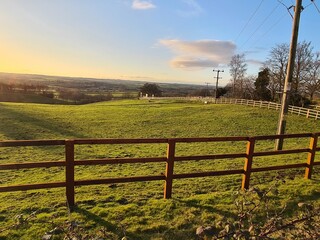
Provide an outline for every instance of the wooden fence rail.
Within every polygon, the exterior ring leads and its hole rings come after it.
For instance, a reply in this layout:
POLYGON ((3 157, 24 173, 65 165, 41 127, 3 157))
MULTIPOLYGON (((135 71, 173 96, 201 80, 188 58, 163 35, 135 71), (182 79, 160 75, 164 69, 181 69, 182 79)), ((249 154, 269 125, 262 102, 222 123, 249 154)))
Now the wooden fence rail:
POLYGON ((238 174, 242 174, 242 189, 249 189, 251 174, 257 172, 298 168, 305 168, 305 178, 308 179, 312 178, 313 167, 320 164, 320 162, 315 162, 315 155, 320 149, 317 145, 318 138, 320 133, 305 133, 301 134, 292 134, 263 136, 245 137, 223 137, 201 138, 172 138, 168 139, 164 138, 156 139, 81 139, 59 140, 40 140, 0 141, 0 147, 43 146, 65 146, 65 160, 61 161, 18 163, 0 164, 0 171, 36 168, 65 167, 65 181, 59 182, 9 186, 0 186, 0 192, 6 192, 35 189, 56 188, 64 187, 66 191, 67 204, 71 207, 75 205, 75 187, 87 185, 121 183, 145 181, 164 181, 164 198, 171 198, 172 194, 172 184, 174 179, 193 178, 199 177, 218 176, 238 174), (101 144, 157 144, 160 143, 167 143, 167 155, 163 157, 131 158, 113 158, 89 160, 84 159, 80 160, 75 160, 75 145, 81 145, 86 144, 90 145, 101 144), (75 180, 75 166, 80 166, 137 163, 147 163, 151 162, 166 162, 166 167, 163 175, 124 177, 97 179, 79 180, 75 180), (241 153, 204 155, 192 156, 176 156, 176 143, 214 142, 231 142, 247 142, 246 151, 241 153), (226 159, 227 158, 244 158, 244 165, 243 169, 239 169, 199 172, 195 172, 179 174, 174 174, 174 163, 180 161, 185 161, 226 159), (310 138, 310 144, 308 148, 304 148, 274 151, 256 152, 255 147, 257 141, 278 139, 280 138, 284 139, 293 138, 310 138), (289 154, 296 154, 299 153, 307 153, 306 162, 293 164, 254 168, 252 166, 255 157, 289 154))
MULTIPOLYGON (((237 104, 250 106, 254 107, 265 108, 276 110, 280 110, 281 108, 281 104, 276 103, 272 102, 262 101, 258 101, 243 99, 234 99, 221 98, 217 99, 216 103, 225 104, 227 103, 232 104, 237 104)), ((320 112, 317 107, 316 109, 306 108, 289 105, 288 110, 289 113, 298 115, 305 116, 308 118, 320 119, 320 112)))
MULTIPOLYGON (((245 105, 255 107, 271 109, 276 110, 280 110, 281 108, 281 104, 272 102, 264 101, 259 101, 244 99, 222 98, 214 99, 216 98, 208 97, 151 97, 147 98, 145 97, 142 99, 163 99, 182 100, 199 101, 216 103, 217 104, 234 104, 245 105)), ((314 108, 306 108, 289 105, 288 108, 288 112, 292 114, 298 114, 296 115, 306 116, 306 118, 309 118, 320 119, 320 106, 310 105, 314 108)))

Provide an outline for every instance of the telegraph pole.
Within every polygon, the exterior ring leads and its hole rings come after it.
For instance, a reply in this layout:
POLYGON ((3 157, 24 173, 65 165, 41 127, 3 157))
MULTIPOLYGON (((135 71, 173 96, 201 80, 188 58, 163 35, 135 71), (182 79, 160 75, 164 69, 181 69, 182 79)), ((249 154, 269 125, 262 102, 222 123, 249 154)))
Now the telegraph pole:
MULTIPOLYGON (((281 107, 279 118, 277 133, 277 135, 281 135, 285 133, 286 123, 286 117, 288 110, 288 92, 290 92, 292 79, 295 60, 296 51, 298 38, 299 25, 300 19, 300 14, 302 10, 302 0, 296 0, 296 5, 294 8, 294 13, 293 26, 291 40, 289 56, 286 76, 284 86, 282 98, 281 107)), ((282 150, 283 146, 283 139, 277 139, 275 143, 275 149, 278 150, 282 150)))
POLYGON ((206 97, 209 96, 209 85, 210 83, 209 82, 205 82, 206 86, 206 96, 205 94, 206 97))
POLYGON ((215 95, 215 104, 217 102, 217 98, 218 86, 218 80, 222 78, 220 76, 219 78, 219 73, 222 72, 224 72, 224 70, 217 70, 213 69, 213 72, 217 72, 216 78, 216 82, 215 95))

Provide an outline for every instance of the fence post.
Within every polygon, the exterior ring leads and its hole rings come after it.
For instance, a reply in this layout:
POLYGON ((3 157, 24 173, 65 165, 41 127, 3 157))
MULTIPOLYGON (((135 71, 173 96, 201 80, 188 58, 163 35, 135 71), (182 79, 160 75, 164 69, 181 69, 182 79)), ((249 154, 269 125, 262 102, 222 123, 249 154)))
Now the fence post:
POLYGON ((246 157, 244 167, 244 172, 242 180, 242 190, 250 188, 249 187, 249 185, 251 172, 253 157, 255 143, 255 139, 253 138, 249 138, 247 144, 246 153, 246 157))
POLYGON ((71 211, 75 203, 75 199, 74 182, 74 141, 72 140, 66 140, 65 143, 65 147, 66 167, 66 172, 65 170, 66 176, 66 195, 68 207, 69 207, 71 211))
POLYGON ((307 110, 306 118, 309 118, 310 113, 310 109, 307 110))
POLYGON ((311 179, 314 162, 316 151, 318 138, 318 134, 317 133, 312 135, 310 139, 310 144, 309 149, 310 147, 310 152, 308 153, 307 162, 307 166, 305 170, 305 179, 311 179))
POLYGON ((172 192, 173 173, 174 163, 175 151, 175 147, 176 143, 174 140, 170 139, 168 140, 167 155, 166 167, 165 178, 164 195, 164 199, 168 199, 171 198, 172 192))

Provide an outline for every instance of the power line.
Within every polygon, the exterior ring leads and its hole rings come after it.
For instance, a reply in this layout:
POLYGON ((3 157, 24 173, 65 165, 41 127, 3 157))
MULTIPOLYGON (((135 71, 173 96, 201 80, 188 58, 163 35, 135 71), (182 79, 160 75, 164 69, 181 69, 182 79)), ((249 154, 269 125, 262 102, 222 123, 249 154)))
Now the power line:
POLYGON ((250 17, 249 19, 244 26, 236 38, 235 41, 237 41, 240 36, 244 31, 257 12, 260 8, 264 0, 261 0, 260 4, 258 6, 250 17))
POLYGON ((278 0, 278 2, 284 6, 287 10, 293 20, 293 16, 290 11, 291 8, 295 6, 292 5, 289 7, 286 6, 282 1, 278 0))
POLYGON ((311 1, 314 5, 318 12, 319 14, 320 12, 320 10, 315 2, 315 0, 311 0, 311 1))
MULTIPOLYGON (((250 41, 256 33, 265 23, 275 11, 279 6, 279 5, 283 5, 286 9, 292 18, 293 16, 290 10, 294 9, 295 8, 294 5, 289 6, 283 3, 283 0, 277 0, 278 2, 278 4, 269 14, 263 21, 254 31, 245 42, 241 45, 240 49, 250 41)), ((283 19, 284 15, 283 15, 264 33, 254 42, 255 43, 250 45, 252 46, 256 46, 257 43, 272 30, 275 26, 279 24, 279 22, 283 19)), ((305 6, 306 7, 301 6, 301 11, 305 10, 306 9, 313 4, 318 12, 320 13, 320 9, 316 3, 316 1, 314 0, 309 0, 312 2, 305 6)), ((247 26, 262 4, 263 0, 262 0, 259 5, 254 12, 248 21, 243 29, 242 29, 237 38, 238 38, 240 34, 244 31, 245 27, 247 26)), ((295 1, 291 0, 291 3, 294 4, 294 2, 295 1)))
POLYGON ((254 35, 264 24, 271 16, 280 5, 280 1, 277 6, 274 8, 273 9, 269 14, 262 22, 254 31, 246 41, 242 44, 240 48, 242 48, 254 35))
POLYGON ((310 3, 305 7, 302 9, 304 10, 310 6, 311 4, 312 6, 312 2, 310 3))
MULTIPOLYGON (((280 23, 283 18, 284 18, 285 14, 284 14, 263 34, 261 35, 260 36, 251 46, 252 47, 256 46, 258 42, 266 36, 274 27, 280 23)), ((291 16, 293 17, 290 11, 289 10, 295 7, 293 5, 289 6, 289 7, 285 5, 282 1, 278 0, 278 2, 284 6, 288 11, 290 15, 291 16)), ((315 4, 315 0, 311 0, 311 3, 310 3, 306 6, 305 7, 301 6, 301 10, 303 10, 307 9, 310 5, 315 4)), ((293 1, 292 2, 293 4, 293 1)))
MULTIPOLYGON (((291 12, 290 11, 293 7, 294 9, 294 5, 289 6, 289 7, 285 5, 282 1, 279 0, 277 1, 285 7, 292 18, 293 20, 293 16, 291 12)), ((311 0, 311 4, 310 2, 307 6, 303 7, 305 6, 301 6, 301 11, 302 11, 308 8, 310 5, 315 4, 314 1, 315 0, 311 0)), ((319 9, 317 7, 316 5, 316 7, 319 13, 319 9)))
POLYGON ((259 43, 261 39, 262 39, 270 32, 271 32, 272 29, 277 26, 286 15, 287 14, 283 14, 270 28, 255 41, 251 46, 254 47, 258 44, 256 43, 259 43))
POLYGON ((209 84, 212 84, 208 82, 205 82, 206 86, 206 92, 205 96, 208 97, 209 95, 209 84))
POLYGON ((213 72, 217 72, 216 78, 216 82, 215 95, 215 104, 217 102, 218 92, 218 83, 219 79, 221 79, 221 77, 219 77, 219 73, 221 72, 222 73, 225 71, 223 70, 219 70, 213 69, 213 72))
MULTIPOLYGON (((282 96, 282 100, 280 113, 279 118, 277 131, 277 135, 281 135, 285 133, 286 125, 286 116, 288 112, 288 91, 290 91, 295 61, 296 52, 298 37, 300 17, 300 14, 302 10, 302 0, 296 0, 296 4, 294 13, 294 17, 292 31, 291 41, 288 61, 286 78, 285 79, 283 91, 282 96)), ((283 144, 283 138, 278 138, 280 139, 277 139, 275 144, 276 150, 282 150, 283 144)))

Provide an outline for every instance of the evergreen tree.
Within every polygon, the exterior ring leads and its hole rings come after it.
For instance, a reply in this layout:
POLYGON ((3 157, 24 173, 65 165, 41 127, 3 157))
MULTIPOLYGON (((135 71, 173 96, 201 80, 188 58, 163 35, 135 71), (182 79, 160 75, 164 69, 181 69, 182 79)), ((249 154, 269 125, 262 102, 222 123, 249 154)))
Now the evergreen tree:
POLYGON ((255 86, 255 98, 259 100, 271 101, 271 93, 268 87, 270 81, 269 70, 266 68, 264 69, 258 73, 258 77, 255 82, 254 84, 255 86))

